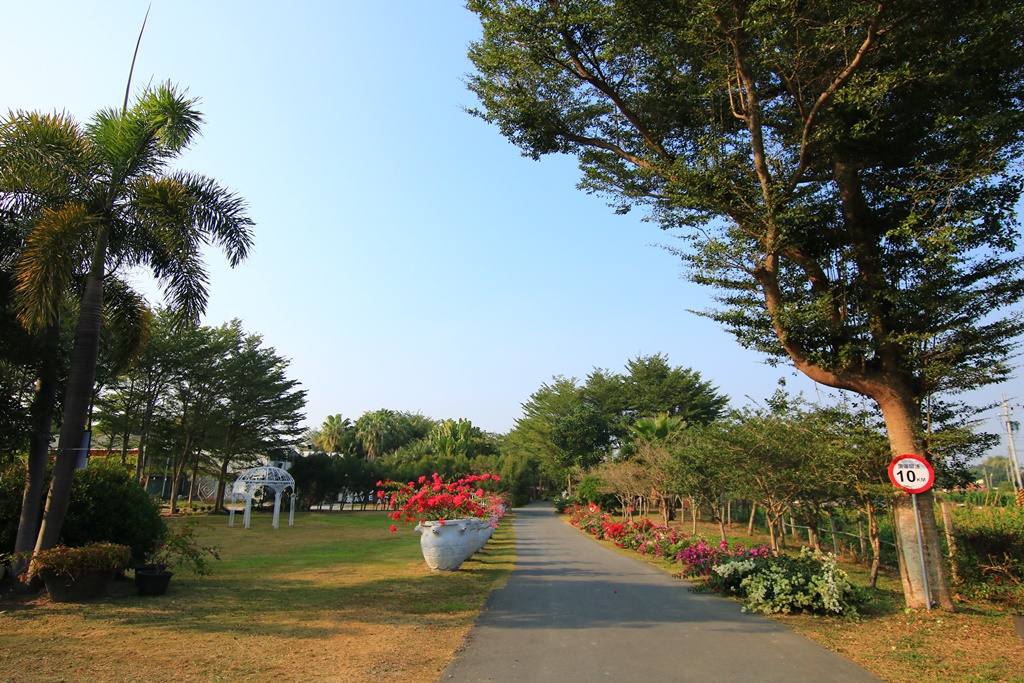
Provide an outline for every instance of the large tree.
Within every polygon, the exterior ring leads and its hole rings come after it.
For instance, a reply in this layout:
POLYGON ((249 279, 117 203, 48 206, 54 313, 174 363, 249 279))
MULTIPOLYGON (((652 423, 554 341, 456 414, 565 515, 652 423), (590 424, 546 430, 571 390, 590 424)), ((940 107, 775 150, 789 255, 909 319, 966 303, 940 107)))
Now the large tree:
POLYGON ((76 456, 83 443, 96 373, 105 283, 119 268, 147 267, 163 286, 171 306, 185 319, 197 320, 208 299, 201 247, 212 241, 223 248, 232 266, 242 262, 251 246, 250 222, 242 200, 209 178, 171 169, 170 165, 198 134, 202 118, 197 103, 169 83, 146 89, 131 107, 99 111, 84 128, 66 115, 14 112, 0 121, 0 189, 13 207, 44 207, 36 213, 22 212, 32 223, 23 252, 14 268, 21 319, 28 328, 41 328, 53 322, 60 297, 76 277, 84 279, 54 471, 36 547, 38 551, 57 544, 67 505, 76 456))
MULTIPOLYGON (((1014 210, 1021 193, 1019 161, 1024 127, 1024 10, 1020 0, 878 0, 874 2, 757 0, 469 0, 483 25, 483 37, 469 48, 476 72, 467 83, 482 102, 476 114, 493 123, 529 157, 561 152, 579 157, 585 189, 609 196, 623 212, 642 204, 664 228, 680 228, 686 241, 680 251, 693 281, 715 287, 720 308, 705 313, 731 329, 741 343, 787 361, 817 382, 872 398, 882 410, 893 453, 924 454, 922 404, 927 396, 1005 380, 1021 324, 1019 317, 997 314, 1024 295, 1014 210)), ((931 494, 920 496, 932 595, 927 595, 916 543, 902 545, 906 603, 920 608, 935 600, 953 609, 942 567, 931 494)), ((915 519, 906 495, 895 506, 902 538, 914 538, 915 519)))
POLYGON ((306 391, 299 388, 299 381, 286 377, 290 361, 279 355, 273 347, 264 347, 261 335, 244 332, 240 320, 235 319, 217 330, 228 343, 227 355, 219 366, 223 378, 222 389, 212 418, 217 441, 208 445, 219 463, 217 507, 222 507, 229 466, 240 460, 251 460, 294 445, 302 431, 300 423, 305 417, 303 411, 306 401, 306 391))

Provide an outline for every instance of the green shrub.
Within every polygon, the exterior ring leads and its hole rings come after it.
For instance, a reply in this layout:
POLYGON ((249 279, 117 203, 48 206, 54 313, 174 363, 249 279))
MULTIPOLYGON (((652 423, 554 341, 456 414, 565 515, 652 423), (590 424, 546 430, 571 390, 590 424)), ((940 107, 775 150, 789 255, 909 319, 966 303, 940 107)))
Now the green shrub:
POLYGON ((1004 602, 1014 608, 1024 607, 1024 507, 964 507, 954 511, 954 538, 957 550, 951 561, 958 581, 957 590, 967 597, 1004 602))
POLYGON ((604 509, 611 509, 619 507, 617 500, 613 495, 600 492, 602 482, 597 476, 587 475, 581 480, 577 488, 576 497, 579 503, 584 504, 592 503, 604 509))
POLYGON ((560 496, 555 498, 553 502, 555 509, 558 514, 563 514, 570 508, 572 508, 579 503, 578 499, 574 496, 560 496))
POLYGON ((0 554, 13 552, 20 518, 26 473, 26 465, 19 461, 0 469, 0 554))
POLYGON ((62 540, 68 546, 78 546, 105 541, 129 546, 132 550, 132 562, 139 562, 156 545, 166 537, 167 527, 160 515, 159 504, 127 473, 116 463, 92 461, 87 469, 75 473, 67 516, 62 527, 62 540))
MULTIPOLYGON (((132 561, 140 561, 151 549, 165 538, 167 531, 166 525, 161 517, 158 503, 117 464, 94 459, 87 469, 75 472, 69 505, 61 533, 61 544, 68 546, 82 546, 90 543, 109 542, 132 547, 132 561)), ((0 552, 13 552, 20 517, 26 466, 22 463, 16 463, 0 472, 0 552)), ((49 487, 49 473, 43 491, 49 487)))

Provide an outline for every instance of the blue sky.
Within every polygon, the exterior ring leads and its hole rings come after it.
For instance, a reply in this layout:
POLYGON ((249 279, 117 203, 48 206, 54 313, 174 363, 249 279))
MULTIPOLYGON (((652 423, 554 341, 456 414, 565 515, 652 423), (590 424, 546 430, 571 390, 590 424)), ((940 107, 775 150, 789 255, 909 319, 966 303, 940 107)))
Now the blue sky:
MULTIPOLYGON (((351 418, 381 408, 420 412, 436 419, 465 417, 490 432, 510 430, 529 395, 556 374, 583 378, 594 366, 619 371, 630 357, 665 352, 673 364, 695 368, 739 406, 771 395, 780 377, 810 398, 829 393, 787 368, 772 369, 714 324, 686 311, 710 306, 709 292, 683 280, 677 259, 657 246, 674 240, 638 215, 616 216, 601 199, 578 191, 576 162, 569 158, 525 159, 497 130, 462 111, 476 102, 462 80, 471 69, 465 49, 479 35, 479 23, 457 0, 290 2, 154 0, 135 68, 133 93, 148 82, 171 80, 199 98, 206 118, 202 136, 179 165, 215 178, 247 199, 255 223, 256 248, 246 263, 232 271, 217 252, 210 253, 211 297, 204 323, 216 325, 235 317, 291 361, 291 374, 308 391, 307 422, 313 427, 335 412, 351 418)), ((0 108, 69 112, 82 122, 100 108, 119 106, 147 1, 16 3, 4 11, 0 108)), ((1024 386, 1019 379, 975 397, 980 401, 1024 398, 1024 386)), ((993 410, 990 430, 1000 429, 993 410)))

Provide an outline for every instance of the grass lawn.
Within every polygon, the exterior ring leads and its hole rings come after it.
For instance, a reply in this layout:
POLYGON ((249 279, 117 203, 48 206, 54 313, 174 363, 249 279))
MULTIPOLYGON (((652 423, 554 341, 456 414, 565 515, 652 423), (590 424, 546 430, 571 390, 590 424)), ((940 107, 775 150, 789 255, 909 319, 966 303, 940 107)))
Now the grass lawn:
POLYGON ((138 598, 131 581, 115 582, 108 599, 80 604, 51 603, 44 593, 30 597, 0 594, 0 682, 223 681, 435 681, 465 637, 490 590, 503 585, 513 567, 515 542, 510 517, 500 525, 487 547, 456 572, 430 572, 420 555, 418 535, 407 526, 392 534, 385 513, 361 512, 297 514, 294 528, 271 529, 270 514, 254 514, 252 529, 227 528, 227 517, 196 517, 200 541, 220 547, 222 559, 206 579, 176 574, 166 596, 138 598))
MULTIPOLYGON (((883 574, 858 618, 847 619, 798 614, 771 616, 777 621, 858 663, 890 683, 945 683, 949 682, 1024 683, 1024 641, 1017 637, 1010 615, 1000 607, 984 603, 958 602, 958 613, 906 610, 899 577, 883 574)), ((730 544, 740 542, 748 546, 770 542, 766 536, 748 537, 745 525, 735 525, 728 537, 730 544)), ((609 541, 597 541, 675 574, 681 571, 680 565, 617 548, 609 541)), ((861 566, 842 564, 854 583, 867 586, 868 571, 861 566)), ((717 524, 698 524, 698 532, 714 543, 720 538, 717 524)), ((688 532, 691 526, 688 521, 683 528, 688 532)))

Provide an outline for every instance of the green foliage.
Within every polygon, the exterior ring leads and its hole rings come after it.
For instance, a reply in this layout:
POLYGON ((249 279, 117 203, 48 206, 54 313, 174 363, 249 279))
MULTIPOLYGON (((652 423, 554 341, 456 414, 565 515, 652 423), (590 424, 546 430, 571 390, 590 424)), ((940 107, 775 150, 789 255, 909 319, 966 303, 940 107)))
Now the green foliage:
POLYGON ((635 418, 653 417, 664 413, 689 425, 709 423, 716 419, 727 405, 728 398, 717 393, 717 389, 709 382, 703 380, 700 373, 690 368, 672 367, 664 353, 650 356, 639 356, 628 361, 626 365, 627 374, 623 379, 623 397, 628 410, 635 418))
POLYGON ((603 491, 604 485, 601 479, 597 476, 591 475, 586 475, 580 482, 577 488, 576 495, 578 502, 583 504, 592 503, 604 509, 611 509, 616 507, 617 503, 615 497, 603 491))
POLYGON ((420 415, 409 414, 387 409, 381 409, 373 412, 368 411, 358 418, 355 423, 356 431, 359 441, 369 460, 373 460, 393 452, 415 440, 423 438, 430 431, 432 424, 420 415))
POLYGON ((567 471, 576 468, 589 469, 615 452, 630 455, 633 441, 632 428, 637 422, 647 419, 661 419, 674 428, 689 424, 702 424, 717 417, 728 400, 693 370, 669 365, 667 355, 657 354, 652 356, 639 356, 627 362, 625 375, 594 368, 581 386, 577 379, 555 376, 550 384, 544 383, 523 405, 523 414, 506 439, 507 451, 539 458, 551 481, 564 481, 567 471))
POLYGON ((981 508, 966 507, 956 508, 953 515, 956 552, 953 559, 955 573, 962 584, 956 588, 966 595, 1003 602, 1016 609, 1024 608, 1024 507, 991 507, 981 508))
POLYGON ((212 571, 212 560, 221 560, 218 547, 210 545, 204 545, 197 537, 193 526, 185 524, 168 536, 146 556, 145 563, 156 565, 163 569, 188 571, 198 576, 208 576, 212 571))
POLYGON ((501 478, 502 483, 508 493, 508 499, 513 507, 525 505, 535 497, 537 483, 540 477, 540 464, 538 459, 528 456, 513 454, 509 453, 499 457, 500 465, 496 468, 501 478))
POLYGON ((0 554, 14 551, 21 510, 27 469, 24 463, 16 461, 0 469, 0 554))
POLYGON ((641 208, 662 228, 679 231, 684 244, 676 250, 693 282, 712 287, 718 309, 699 312, 721 323, 744 346, 766 354, 772 363, 785 358, 820 384, 855 392, 880 402, 899 451, 912 446, 914 433, 934 456, 952 462, 980 442, 960 441, 956 450, 924 425, 925 401, 1007 379, 1024 324, 1016 306, 1024 297, 1024 255, 1018 248, 1024 138, 1024 16, 1018 0, 954 3, 913 0, 867 3, 814 0, 796 3, 740 2, 727 6, 693 0, 535 2, 531 0, 470 0, 467 5, 480 19, 483 34, 468 50, 475 69, 467 84, 481 103, 471 113, 493 124, 528 157, 567 153, 578 158, 582 189, 608 197, 620 212, 641 208))
POLYGON ((355 425, 347 418, 343 418, 341 414, 328 415, 321 427, 313 434, 312 442, 317 448, 327 453, 348 454, 359 454, 359 445, 355 425))
POLYGON ((584 404, 575 408, 568 414, 556 419, 551 427, 551 441, 557 450, 557 457, 559 464, 566 468, 577 467, 585 470, 597 464, 604 457, 610 444, 609 420, 594 407, 584 404))
POLYGON ((576 495, 571 496, 567 495, 563 496, 557 496, 552 503, 557 514, 564 514, 571 509, 575 508, 581 503, 576 495))
POLYGON ((130 546, 132 561, 141 561, 152 548, 163 540, 167 532, 166 524, 161 517, 158 502, 118 465, 94 460, 87 469, 75 472, 68 513, 61 531, 64 545, 79 546, 103 541, 130 546))

